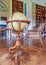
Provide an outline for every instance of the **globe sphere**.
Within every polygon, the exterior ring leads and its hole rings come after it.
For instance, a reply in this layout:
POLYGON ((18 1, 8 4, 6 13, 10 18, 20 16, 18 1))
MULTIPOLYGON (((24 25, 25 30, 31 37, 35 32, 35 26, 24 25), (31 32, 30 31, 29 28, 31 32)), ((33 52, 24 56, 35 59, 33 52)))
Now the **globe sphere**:
MULTIPOLYGON (((19 23, 21 23, 21 28, 20 31, 22 31, 26 27, 27 23, 20 22, 18 21, 18 22, 12 22, 12 23, 11 22, 8 25, 9 27, 13 29, 14 28, 17 32, 19 28, 19 23), (12 27, 12 26, 14 26, 12 27), (12 25, 11 25, 12 24, 12 25)), ((12 18, 11 18, 12 20, 26 20, 26 16, 22 13, 21 12, 15 12, 13 15, 12 18)))

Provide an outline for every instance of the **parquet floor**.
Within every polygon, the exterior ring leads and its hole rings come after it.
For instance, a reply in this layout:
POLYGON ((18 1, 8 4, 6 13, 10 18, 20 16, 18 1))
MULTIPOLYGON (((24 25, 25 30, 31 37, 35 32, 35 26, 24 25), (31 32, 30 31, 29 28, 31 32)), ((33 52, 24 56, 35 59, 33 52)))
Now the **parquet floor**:
MULTIPOLYGON (((40 45, 36 45, 36 44, 31 46, 30 47, 31 52, 30 53, 28 60, 25 60, 23 57, 24 56, 20 56, 21 59, 24 59, 24 60, 19 62, 21 63, 17 65, 46 65, 46 38, 44 41, 45 44, 42 48, 40 45)), ((13 60, 9 58, 7 57, 9 57, 8 48, 6 46, 6 41, 0 40, 0 65, 16 65, 14 61, 13 63, 13 60), (3 42, 2 43, 2 41, 3 41, 3 42)), ((37 44, 41 44, 39 42, 37 44)))

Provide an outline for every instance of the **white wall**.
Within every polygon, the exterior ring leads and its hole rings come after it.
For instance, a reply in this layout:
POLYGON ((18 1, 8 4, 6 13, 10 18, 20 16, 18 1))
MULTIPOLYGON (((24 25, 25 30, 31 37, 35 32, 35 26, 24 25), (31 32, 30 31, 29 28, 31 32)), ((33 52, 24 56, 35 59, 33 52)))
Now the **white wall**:
POLYGON ((46 0, 33 0, 31 1, 40 5, 44 6, 44 5, 46 2, 46 0))
POLYGON ((32 29, 32 1, 28 0, 18 0, 20 1, 24 1, 22 2, 26 3, 26 14, 27 20, 30 20, 31 22, 29 26, 29 29, 32 29))

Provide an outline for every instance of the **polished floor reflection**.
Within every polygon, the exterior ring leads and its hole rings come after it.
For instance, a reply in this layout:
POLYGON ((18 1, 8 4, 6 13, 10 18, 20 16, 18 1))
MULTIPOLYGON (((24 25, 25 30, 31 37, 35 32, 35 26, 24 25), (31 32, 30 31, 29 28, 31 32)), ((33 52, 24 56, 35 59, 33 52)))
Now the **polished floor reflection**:
MULTIPOLYGON (((26 45, 27 46, 28 45, 30 49, 30 51, 29 60, 26 60, 22 61, 24 62, 20 61, 20 65, 46 65, 46 38, 43 38, 44 45, 45 46, 41 47, 41 44, 38 39, 36 42, 36 40, 32 40, 28 41, 30 42, 29 46, 28 44, 24 44, 24 47, 26 45)), ((1 61, 0 59, 0 65, 15 65, 15 63, 13 62, 14 61, 8 58, 9 56, 8 49, 9 47, 9 43, 8 45, 7 40, 5 39, 0 39, 0 57, 1 61)), ((15 41, 12 41, 12 43, 10 43, 10 47, 11 45, 12 47, 15 43, 15 41), (14 43, 14 44, 13 45, 13 43, 14 43)), ((20 56, 21 60, 24 56, 20 56)))

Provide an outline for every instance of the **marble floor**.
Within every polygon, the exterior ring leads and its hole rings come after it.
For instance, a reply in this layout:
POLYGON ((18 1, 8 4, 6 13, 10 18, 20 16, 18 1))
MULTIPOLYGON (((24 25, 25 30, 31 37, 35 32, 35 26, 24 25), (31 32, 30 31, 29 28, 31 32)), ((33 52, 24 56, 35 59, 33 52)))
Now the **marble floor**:
MULTIPOLYGON (((28 57, 28 54, 27 57, 23 55, 23 56, 20 56, 20 59, 23 59, 23 61, 20 60, 20 63, 18 65, 46 65, 46 39, 43 40, 44 41, 44 46, 42 48, 41 45, 39 41, 33 40, 33 42, 32 43, 35 43, 33 44, 29 47, 30 48, 30 54, 29 57, 28 57), (26 59, 24 59, 26 57, 26 59), (28 57, 28 59, 27 58, 28 57), (27 60, 26 59, 27 59, 27 60)), ((0 65, 16 65, 15 62, 11 58, 9 58, 8 46, 7 46, 6 40, 0 39, 0 65)))

